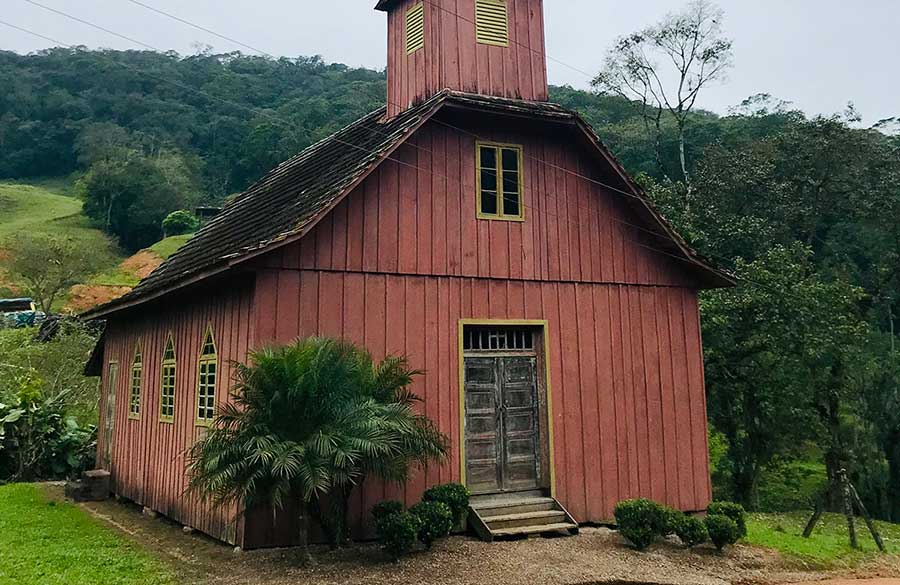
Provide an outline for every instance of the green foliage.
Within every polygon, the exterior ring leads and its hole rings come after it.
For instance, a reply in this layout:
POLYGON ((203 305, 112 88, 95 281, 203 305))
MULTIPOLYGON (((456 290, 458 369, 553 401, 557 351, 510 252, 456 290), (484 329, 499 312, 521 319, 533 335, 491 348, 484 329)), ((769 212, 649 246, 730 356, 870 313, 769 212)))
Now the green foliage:
POLYGON ((321 500, 329 496, 344 508, 338 515, 342 525, 331 533, 336 541, 346 534, 346 509, 351 489, 371 474, 390 481, 405 481, 411 465, 440 461, 446 457, 448 440, 427 417, 414 412, 415 397, 407 388, 416 372, 409 369, 403 358, 390 357, 376 364, 365 350, 334 339, 310 338, 286 346, 262 348, 250 354, 251 365, 235 364, 235 384, 232 402, 222 407, 212 429, 191 448, 189 467, 191 489, 216 502, 267 503, 281 508, 288 499, 300 500, 322 514, 321 500))
POLYGON ((403 511, 386 515, 380 522, 380 540, 385 550, 395 561, 413 550, 422 527, 422 520, 416 515, 407 511, 403 511))
POLYGON ((97 379, 83 375, 84 364, 97 339, 97 333, 76 321, 67 319, 61 321, 58 333, 52 340, 45 342, 35 340, 36 328, 16 329, 0 329, 0 402, 10 404, 16 401, 25 379, 30 386, 35 387, 40 396, 62 405, 65 416, 74 416, 81 427, 96 423, 97 417, 97 405, 99 397, 97 379))
POLYGON ((132 150, 116 151, 110 158, 94 161, 79 183, 78 188, 85 202, 84 213, 106 232, 116 237, 125 249, 133 252, 150 245, 162 238, 162 223, 169 213, 192 205, 199 200, 199 178, 191 160, 176 152, 164 151, 148 156, 132 150))
POLYGON ((645 549, 660 537, 665 535, 669 530, 672 516, 666 508, 650 500, 644 499, 633 499, 619 502, 615 507, 614 514, 619 532, 639 550, 645 549))
POLYGON ((128 540, 126 536, 99 523, 79 506, 65 502, 46 501, 41 486, 30 484, 0 485, 0 581, 7 583, 38 584, 95 585, 99 583, 122 585, 175 585, 177 581, 173 570, 128 540))
POLYGON ((719 551, 723 550, 725 546, 735 544, 741 537, 741 531, 737 523, 728 516, 716 514, 706 516, 705 523, 709 538, 719 551))
POLYGON ((786 512, 798 510, 812 510, 817 498, 825 489, 827 482, 827 478, 825 465, 816 461, 778 461, 761 472, 759 494, 759 509, 771 512, 786 512))
POLYGON ((457 526, 464 526, 468 511, 470 496, 471 495, 467 487, 456 483, 449 483, 435 486, 426 490, 423 495, 423 501, 439 502, 443 503, 449 507, 455 522, 457 526))
POLYGON ((87 249, 75 240, 53 236, 35 235, 24 233, 6 241, 5 245, 9 259, 5 264, 8 271, 24 283, 26 292, 31 296, 45 313, 50 313, 56 301, 63 296, 70 287, 85 280, 90 274, 111 262, 103 249, 87 249))
POLYGON ((158 254, 164 259, 168 258, 184 245, 194 234, 185 234, 183 235, 168 237, 150 246, 149 250, 158 254))
POLYGON ((0 402, 0 482, 75 478, 84 470, 93 466, 96 446, 95 427, 80 427, 74 418, 65 414, 65 392, 49 398, 42 395, 40 380, 35 378, 33 372, 12 375, 18 388, 10 403, 0 402))
POLYGON ((388 500, 376 503, 372 508, 371 512, 376 530, 376 531, 380 533, 380 525, 383 520, 389 516, 404 511, 404 504, 398 501, 388 500))
POLYGON ((683 544, 689 548, 705 543, 709 537, 705 522, 701 518, 682 513, 678 513, 680 514, 673 517, 673 526, 674 532, 679 538, 683 544))
POLYGON ((167 237, 182 235, 192 233, 199 227, 199 219, 191 212, 187 210, 172 211, 162 222, 163 233, 167 237))
POLYGON ((434 542, 449 535, 453 527, 454 517, 451 508, 443 502, 433 501, 422 501, 410 508, 409 512, 418 517, 421 523, 418 535, 419 539, 429 550, 434 542))
POLYGON ((725 516, 731 519, 736 525, 738 532, 738 538, 742 538, 747 535, 746 514, 745 509, 739 504, 731 502, 713 502, 708 505, 707 512, 709 516, 725 516))

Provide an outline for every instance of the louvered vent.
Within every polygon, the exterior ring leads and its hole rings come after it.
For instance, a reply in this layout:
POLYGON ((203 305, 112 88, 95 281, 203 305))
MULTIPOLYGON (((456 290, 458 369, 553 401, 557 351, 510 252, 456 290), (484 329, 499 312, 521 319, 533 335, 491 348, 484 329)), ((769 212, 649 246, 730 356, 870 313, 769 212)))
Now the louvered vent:
POLYGON ((406 42, 407 54, 410 54, 424 47, 424 4, 420 3, 415 5, 406 12, 406 42))
POLYGON ((507 5, 506 0, 476 0, 476 36, 478 43, 505 47, 509 45, 509 33, 507 5))

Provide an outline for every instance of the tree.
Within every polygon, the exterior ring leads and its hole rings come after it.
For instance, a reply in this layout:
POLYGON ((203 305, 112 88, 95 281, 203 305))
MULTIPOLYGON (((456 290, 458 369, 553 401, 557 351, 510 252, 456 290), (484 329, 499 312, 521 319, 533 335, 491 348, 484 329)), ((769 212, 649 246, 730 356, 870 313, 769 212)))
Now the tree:
POLYGON ((9 240, 6 246, 9 258, 6 263, 9 271, 18 276, 25 285, 26 290, 45 313, 51 313, 55 301, 71 287, 109 263, 109 250, 87 249, 74 239, 23 233, 9 240))
POLYGON ((366 351, 347 343, 312 337, 284 347, 262 349, 251 353, 251 365, 236 364, 234 401, 222 407, 213 428, 192 449, 189 466, 191 488, 218 503, 235 502, 248 506, 262 504, 281 509, 289 502, 295 502, 302 514, 300 541, 306 543, 309 516, 317 516, 335 544, 346 538, 346 507, 352 489, 370 473, 389 481, 405 481, 411 465, 442 461, 448 453, 448 441, 427 418, 414 412, 413 405, 417 399, 407 388, 416 372, 409 369, 404 358, 389 357, 377 364, 366 351), (337 512, 323 509, 330 502, 338 502, 337 512))
POLYGON ((825 444, 829 469, 842 449, 839 429, 833 426, 834 416, 842 414, 843 398, 850 387, 847 377, 848 353, 858 346, 866 329, 858 314, 860 290, 841 281, 826 281, 812 270, 810 251, 798 244, 788 247, 776 246, 754 262, 737 261, 736 272, 741 284, 738 289, 713 291, 702 296, 703 329, 706 351, 706 374, 710 422, 727 438, 733 497, 748 508, 755 509, 761 471, 779 455, 787 455, 808 438, 825 444))
POLYGON ((193 213, 187 210, 180 210, 172 212, 161 222, 165 237, 193 233, 199 226, 199 220, 193 213))
POLYGON ((593 85, 602 91, 611 92, 635 101, 641 107, 641 114, 649 131, 651 121, 654 128, 657 161, 661 166, 661 119, 664 111, 668 112, 677 127, 680 168, 684 182, 690 188, 691 182, 685 152, 685 127, 701 90, 712 82, 721 80, 732 63, 732 41, 723 36, 722 27, 723 12, 707 0, 692 0, 682 12, 667 15, 659 24, 619 39, 606 55, 604 68, 593 81, 593 85))

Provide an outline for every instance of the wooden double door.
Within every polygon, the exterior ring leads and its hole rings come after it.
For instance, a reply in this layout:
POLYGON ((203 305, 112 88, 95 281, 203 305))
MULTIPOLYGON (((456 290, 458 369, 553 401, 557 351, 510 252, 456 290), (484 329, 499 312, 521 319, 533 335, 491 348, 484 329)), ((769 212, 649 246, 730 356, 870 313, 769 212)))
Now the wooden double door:
POLYGON ((464 356, 465 432, 466 482, 472 494, 482 494, 527 491, 540 488, 541 453, 537 355, 497 353, 464 356))

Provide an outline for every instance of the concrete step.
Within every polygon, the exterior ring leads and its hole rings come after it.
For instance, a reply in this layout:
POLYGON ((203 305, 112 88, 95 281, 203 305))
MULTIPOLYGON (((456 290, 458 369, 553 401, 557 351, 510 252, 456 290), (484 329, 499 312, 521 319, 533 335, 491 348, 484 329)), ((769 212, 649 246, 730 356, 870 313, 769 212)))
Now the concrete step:
POLYGON ((567 519, 564 510, 543 510, 545 511, 524 512, 485 517, 484 519, 489 528, 493 531, 524 526, 532 526, 565 522, 567 519))
POLYGON ((547 524, 532 526, 526 526, 492 531, 493 536, 497 537, 521 535, 538 534, 560 531, 570 531, 578 529, 577 524, 566 522, 547 524))
POLYGON ((513 513, 519 513, 549 511, 557 508, 557 502, 552 498, 529 498, 517 500, 496 500, 473 504, 472 508, 477 511, 480 516, 484 518, 506 515, 513 513))

